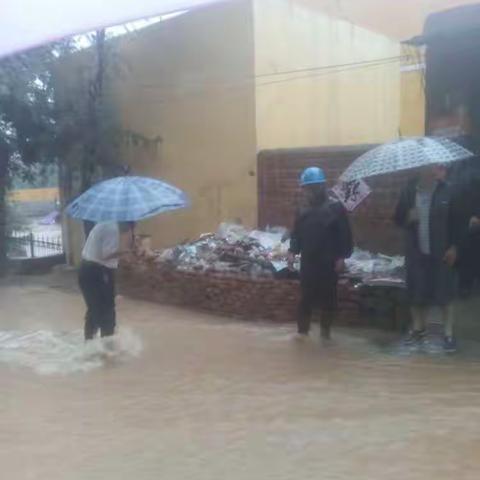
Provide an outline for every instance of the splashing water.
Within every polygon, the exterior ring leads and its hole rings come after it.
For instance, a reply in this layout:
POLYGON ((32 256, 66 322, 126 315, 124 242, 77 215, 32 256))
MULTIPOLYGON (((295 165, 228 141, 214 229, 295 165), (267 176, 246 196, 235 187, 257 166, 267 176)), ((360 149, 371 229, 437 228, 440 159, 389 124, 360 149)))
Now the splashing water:
POLYGON ((12 366, 27 367, 42 375, 64 374, 89 371, 103 366, 108 362, 126 360, 130 358, 138 357, 142 350, 142 343, 140 338, 127 328, 118 332, 116 336, 105 339, 98 338, 85 344, 82 331, 60 332, 41 330, 29 332, 11 331, 0 332, 0 362, 12 366))

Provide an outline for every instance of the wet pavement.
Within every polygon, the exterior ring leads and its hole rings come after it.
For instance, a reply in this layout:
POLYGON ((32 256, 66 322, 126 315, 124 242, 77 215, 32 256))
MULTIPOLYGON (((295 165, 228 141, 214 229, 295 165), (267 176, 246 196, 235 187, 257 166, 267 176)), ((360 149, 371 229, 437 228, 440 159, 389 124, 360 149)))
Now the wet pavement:
POLYGON ((81 338, 82 303, 71 274, 37 279, 16 278, 0 286, 0 379, 0 466, 3 478, 18 480, 131 480, 169 479, 176 480, 302 479, 409 480, 477 479, 480 468, 480 346, 472 332, 476 331, 474 319, 462 325, 462 350, 456 355, 404 350, 396 335, 374 331, 336 328, 333 344, 326 346, 317 341, 317 331, 308 343, 296 343, 291 337, 293 326, 235 322, 223 318, 123 299, 117 303, 121 331, 113 344, 95 343, 86 347, 81 338))

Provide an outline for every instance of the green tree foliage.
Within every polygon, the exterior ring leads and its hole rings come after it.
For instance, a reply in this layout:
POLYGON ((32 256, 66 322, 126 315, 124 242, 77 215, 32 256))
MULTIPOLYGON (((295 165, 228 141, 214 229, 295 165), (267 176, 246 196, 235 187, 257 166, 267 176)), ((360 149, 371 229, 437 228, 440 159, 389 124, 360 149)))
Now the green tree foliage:
POLYGON ((55 121, 56 117, 52 77, 53 67, 68 46, 68 44, 37 48, 32 51, 0 60, 0 273, 4 271, 6 260, 6 228, 7 214, 6 197, 8 188, 14 175, 21 175, 26 179, 29 175, 29 166, 51 163, 56 161, 58 134, 55 121))
POLYGON ((71 39, 39 48, 0 60, 0 274, 5 271, 6 255, 7 192, 13 178, 31 181, 52 164, 59 169, 64 203, 86 190, 96 181, 102 178, 119 174, 122 170, 122 146, 130 142, 150 147, 161 142, 160 137, 150 140, 134 132, 123 130, 118 122, 112 85, 121 75, 122 63, 116 52, 115 42, 106 40, 105 30, 101 30, 89 36, 91 48, 78 52, 75 40, 71 39), (75 75, 66 82, 65 73, 69 67, 79 63, 83 66, 79 75, 75 75))
MULTIPOLYGON (((0 274, 5 271, 6 255, 7 193, 13 178, 32 183, 40 172, 50 165, 58 166, 61 172, 66 172, 67 180, 76 174, 80 179, 80 191, 88 189, 104 165, 113 169, 113 165, 119 158, 121 131, 116 122, 116 118, 105 100, 105 86, 110 69, 108 58, 109 54, 104 31, 99 31, 91 36, 92 47, 86 52, 77 52, 74 41, 70 40, 39 48, 0 60, 0 274), (70 56, 82 54, 87 58, 81 82, 67 96, 59 96, 57 74, 70 56)), ((80 192, 67 192, 70 197, 80 192)))

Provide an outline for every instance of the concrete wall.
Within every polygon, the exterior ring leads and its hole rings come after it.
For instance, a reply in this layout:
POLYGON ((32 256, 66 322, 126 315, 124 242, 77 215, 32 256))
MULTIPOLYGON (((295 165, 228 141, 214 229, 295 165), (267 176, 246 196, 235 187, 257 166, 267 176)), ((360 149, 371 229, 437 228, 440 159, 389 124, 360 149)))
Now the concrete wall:
POLYGON ((352 65, 363 62, 400 56, 400 46, 398 42, 340 19, 326 15, 321 9, 308 7, 293 0, 255 0, 255 53, 257 124, 258 149, 380 143, 397 137, 400 125, 400 62, 396 61, 375 66, 352 65), (277 73, 313 68, 317 70, 285 74, 277 73), (342 68, 330 69, 331 65, 349 65, 342 68))
POLYGON ((170 245, 216 228, 219 222, 238 219, 248 226, 255 226, 257 209, 255 172, 256 164, 255 114, 254 89, 251 81, 254 71, 253 21, 250 1, 236 0, 227 3, 195 11, 146 29, 120 43, 120 58, 128 67, 127 74, 122 75, 115 87, 123 126, 151 138, 159 136, 163 139, 157 150, 146 151, 132 146, 125 158, 136 174, 162 178, 184 189, 192 198, 192 208, 185 211, 164 215, 139 225, 141 232, 153 235, 153 247, 170 245))

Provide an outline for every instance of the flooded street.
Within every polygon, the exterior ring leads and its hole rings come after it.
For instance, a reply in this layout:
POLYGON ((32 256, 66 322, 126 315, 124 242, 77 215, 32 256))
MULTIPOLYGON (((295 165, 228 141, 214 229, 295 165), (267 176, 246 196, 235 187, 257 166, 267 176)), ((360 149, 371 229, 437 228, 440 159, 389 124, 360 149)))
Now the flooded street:
POLYGON ((397 355, 391 347, 393 339, 381 333, 350 329, 336 329, 334 343, 327 348, 316 342, 297 344, 290 339, 293 327, 242 323, 172 308, 121 299, 117 305, 121 330, 115 346, 96 344, 86 352, 80 329, 83 307, 81 299, 62 278, 52 278, 43 285, 36 281, 18 281, 0 288, 1 323, 0 346, 0 460, 2 478, 16 480, 152 480, 156 479, 187 480, 307 479, 404 480, 477 479, 480 466, 480 346, 470 342, 463 353, 453 357, 438 355, 397 355))

